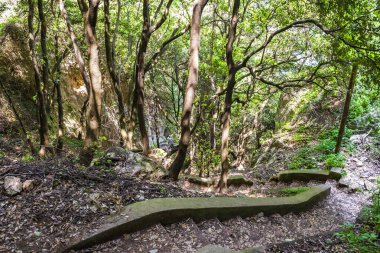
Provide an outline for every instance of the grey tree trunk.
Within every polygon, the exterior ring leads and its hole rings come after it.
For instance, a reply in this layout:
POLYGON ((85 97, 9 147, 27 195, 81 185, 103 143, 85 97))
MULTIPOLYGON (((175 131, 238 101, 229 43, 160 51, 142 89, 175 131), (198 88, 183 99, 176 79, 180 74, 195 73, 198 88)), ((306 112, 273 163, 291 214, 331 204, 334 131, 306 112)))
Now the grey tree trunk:
POLYGON ((208 1, 209 0, 197 0, 194 5, 191 24, 190 43, 189 71, 189 73, 184 101, 182 117, 181 122, 181 135, 180 139, 178 152, 175 159, 170 167, 169 175, 172 179, 177 180, 180 172, 185 160, 188 147, 190 143, 191 134, 190 131, 190 124, 193 102, 195 95, 196 88, 198 81, 198 74, 200 39, 200 28, 202 13, 204 8, 208 1))

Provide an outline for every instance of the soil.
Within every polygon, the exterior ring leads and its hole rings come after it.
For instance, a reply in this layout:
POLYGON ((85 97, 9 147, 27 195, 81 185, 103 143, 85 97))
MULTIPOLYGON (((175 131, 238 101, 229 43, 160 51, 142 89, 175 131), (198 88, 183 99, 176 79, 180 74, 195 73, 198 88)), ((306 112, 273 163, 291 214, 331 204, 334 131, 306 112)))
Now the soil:
MULTIPOLYGON (((216 194, 211 191, 199 192, 195 189, 183 187, 182 183, 175 184, 167 181, 153 182, 123 175, 117 175, 110 170, 91 167, 85 170, 76 165, 75 158, 69 156, 62 159, 25 162, 20 161, 21 154, 17 145, 22 146, 22 140, 14 140, 12 145, 1 139, 3 147, 12 147, 12 154, 0 159, 0 252, 53 252, 55 248, 68 243, 70 239, 103 223, 108 215, 117 213, 122 206, 146 199, 165 197, 190 197, 199 196, 208 197, 216 194), (18 176, 22 181, 35 180, 33 189, 12 197, 7 195, 2 186, 4 176, 18 176)), ((267 217, 260 215, 246 219, 238 218, 225 221, 214 220, 206 221, 197 224, 190 220, 168 226, 159 225, 95 247, 83 252, 193 252, 202 246, 209 244, 216 244, 233 249, 242 249, 262 244, 267 247, 266 252, 347 252, 347 246, 332 235, 343 223, 355 221, 362 207, 369 203, 370 192, 366 190, 356 191, 339 187, 335 181, 331 180, 326 183, 332 186, 331 195, 308 211, 299 214, 275 215, 267 217)), ((358 144, 356 152, 348 157, 346 170, 367 180, 379 175, 379 159, 367 149, 374 143, 368 140, 358 144), (365 164, 358 171, 356 167, 359 159, 365 164)), ((254 192, 266 192, 266 189, 305 186, 302 182, 286 184, 256 180, 252 187, 229 188, 228 195, 243 195, 254 192)), ((317 184, 317 182, 309 182, 309 186, 317 184)))

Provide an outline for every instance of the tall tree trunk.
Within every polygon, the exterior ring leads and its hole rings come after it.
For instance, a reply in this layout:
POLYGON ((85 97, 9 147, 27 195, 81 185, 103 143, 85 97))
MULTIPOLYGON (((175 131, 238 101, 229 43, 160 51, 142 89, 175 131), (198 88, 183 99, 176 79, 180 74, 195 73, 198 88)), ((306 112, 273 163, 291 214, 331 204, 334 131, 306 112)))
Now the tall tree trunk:
POLYGON ((228 68, 228 81, 224 104, 224 111, 222 117, 222 127, 221 150, 221 170, 222 168, 220 179, 218 185, 220 192, 223 192, 227 187, 227 178, 230 165, 228 159, 228 144, 230 124, 231 111, 232 103, 232 98, 234 87, 236 83, 236 75, 237 69, 234 62, 233 55, 233 45, 236 35, 236 31, 238 20, 238 15, 240 3, 240 0, 234 0, 233 10, 229 28, 228 39, 226 47, 226 60, 228 68))
POLYGON ((48 115, 50 112, 50 104, 49 93, 48 93, 50 85, 49 82, 49 66, 47 48, 46 42, 47 36, 47 30, 44 12, 43 11, 43 0, 38 0, 38 14, 40 22, 40 38, 42 57, 42 75, 43 89, 42 89, 44 96, 46 104, 46 110, 48 115))
POLYGON ((55 40, 55 59, 57 67, 56 68, 56 74, 55 72, 56 77, 54 79, 54 84, 57 94, 58 116, 58 127, 57 146, 56 148, 57 154, 61 154, 61 153, 63 149, 63 137, 64 129, 63 110, 63 106, 61 88, 60 81, 61 83, 61 61, 59 55, 59 38, 57 34, 56 33, 55 40))
MULTIPOLYGON (((91 87, 90 79, 88 75, 82 55, 79 47, 77 38, 75 34, 72 26, 67 14, 64 4, 63 0, 58 0, 59 2, 59 7, 61 14, 62 17, 65 23, 72 42, 75 56, 80 72, 88 94, 90 93, 90 85, 91 87)), ((80 112, 80 128, 81 128, 78 134, 78 139, 82 139, 82 132, 84 127, 85 115, 87 105, 88 101, 88 95, 86 99, 87 100, 85 100, 80 112)))
MULTIPOLYGON (((97 13, 100 1, 101 0, 89 0, 89 5, 87 9, 86 13, 84 17, 85 21, 85 32, 88 46, 89 66, 89 74, 91 82, 90 91, 88 99, 88 104, 86 114, 86 128, 85 147, 89 147, 98 140, 100 134, 101 124, 101 113, 102 91, 101 75, 99 57, 98 46, 96 36, 96 31, 97 13)), ((80 0, 84 6, 84 0, 80 0)))
POLYGON ((190 131, 190 124, 193 102, 195 95, 196 86, 198 82, 198 63, 199 59, 200 37, 200 30, 201 18, 203 10, 208 1, 209 0, 196 0, 193 9, 193 13, 191 22, 190 45, 189 70, 189 74, 187 84, 186 91, 183 108, 183 112, 181 122, 181 135, 180 139, 178 152, 175 159, 170 167, 169 176, 175 180, 178 180, 178 176, 184 163, 191 136, 190 131))
MULTIPOLYGON (((134 97, 132 109, 132 114, 135 107, 137 107, 137 116, 139 124, 139 128, 143 145, 143 154, 148 155, 150 151, 148 134, 145 120, 144 105, 144 84, 146 68, 145 61, 145 56, 150 38, 153 33, 162 26, 162 25, 166 20, 169 13, 169 10, 173 0, 168 0, 164 13, 154 26, 152 25, 150 19, 150 7, 149 0, 143 0, 143 27, 142 31, 141 38, 137 55, 135 75, 135 84, 134 97)), ((159 11, 160 7, 157 8, 156 13, 159 11)))
POLYGON ((149 140, 145 121, 144 104, 144 90, 145 68, 145 55, 150 37, 149 29, 150 25, 149 10, 149 1, 145 0, 144 1, 143 13, 144 17, 143 29, 142 31, 141 40, 137 56, 137 62, 135 72, 135 78, 134 103, 137 108, 137 116, 139 124, 139 128, 143 145, 143 153, 148 156, 149 152, 149 140))
POLYGON ((34 0, 28 0, 29 11, 28 16, 29 45, 30 52, 33 64, 34 73, 35 81, 35 87, 37 95, 38 113, 39 128, 40 142, 40 147, 39 154, 42 158, 46 153, 46 148, 49 144, 48 131, 48 125, 45 100, 41 85, 39 68, 35 48, 35 40, 33 24, 34 20, 34 0))
POLYGON ((339 153, 341 147, 342 141, 344 134, 345 128, 349 114, 350 105, 352 96, 354 90, 355 80, 357 75, 358 67, 358 63, 354 63, 352 69, 351 75, 348 88, 347 90, 345 102, 341 120, 339 131, 338 135, 335 149, 335 153, 339 153))
POLYGON ((104 18, 105 26, 105 49, 108 69, 111 77, 114 90, 117 98, 119 118, 120 136, 120 142, 121 146, 126 146, 128 139, 126 128, 125 115, 125 111, 123 95, 120 88, 120 79, 118 74, 116 70, 115 57, 115 51, 116 35, 118 31, 118 27, 120 18, 121 7, 120 0, 117 1, 118 6, 117 17, 114 34, 113 38, 111 43, 111 30, 109 12, 109 0, 104 0, 104 12, 105 20, 104 18))

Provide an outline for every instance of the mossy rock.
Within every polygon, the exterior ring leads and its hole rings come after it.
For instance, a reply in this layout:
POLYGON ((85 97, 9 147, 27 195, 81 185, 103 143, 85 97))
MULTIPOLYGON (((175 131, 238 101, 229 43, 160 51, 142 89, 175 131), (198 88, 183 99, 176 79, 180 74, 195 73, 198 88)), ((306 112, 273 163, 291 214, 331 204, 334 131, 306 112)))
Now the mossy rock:
POLYGON ((230 176, 227 180, 227 186, 237 186, 237 187, 245 185, 246 186, 252 186, 253 184, 253 182, 252 181, 247 179, 242 176, 238 176, 238 175, 236 176, 230 176))
POLYGON ((186 178, 190 183, 197 184, 197 185, 210 187, 211 186, 215 183, 215 179, 209 178, 204 178, 196 176, 190 176, 186 178))
POLYGON ((341 168, 331 168, 329 173, 329 177, 330 179, 339 180, 341 179, 343 173, 343 169, 341 168))
POLYGON ((290 197, 267 198, 227 197, 195 198, 163 198, 153 199, 135 203, 127 206, 116 216, 111 217, 98 229, 93 230, 88 234, 76 237, 72 244, 66 248, 61 250, 61 252, 68 252, 72 250, 84 249, 119 237, 126 233, 132 233, 146 228, 159 223, 166 224, 172 224, 190 218, 197 222, 204 220, 215 218, 222 220, 233 218, 239 216, 243 218, 252 216, 262 212, 266 215, 277 213, 282 214, 293 212, 295 213, 307 210, 314 204, 326 196, 330 193, 330 186, 326 185, 311 187, 309 190, 290 197))
POLYGON ((330 178, 329 177, 330 173, 328 170, 313 170, 309 169, 311 170, 287 170, 283 171, 278 174, 278 180, 284 182, 299 181, 303 181, 307 182, 312 180, 319 181, 325 181, 330 178))

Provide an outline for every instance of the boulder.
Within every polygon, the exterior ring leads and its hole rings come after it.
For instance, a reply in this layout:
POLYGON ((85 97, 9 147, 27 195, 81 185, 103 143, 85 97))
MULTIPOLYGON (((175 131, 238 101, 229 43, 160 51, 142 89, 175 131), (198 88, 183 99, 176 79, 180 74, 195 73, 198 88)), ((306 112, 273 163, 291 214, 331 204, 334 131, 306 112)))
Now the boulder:
POLYGON ((361 189, 362 189, 362 184, 360 183, 361 181, 360 179, 351 174, 350 174, 343 176, 339 181, 338 185, 341 187, 346 187, 350 189, 350 190, 357 191, 361 189))
POLYGON ((106 150, 105 154, 105 158, 115 162, 116 161, 121 161, 125 160, 128 153, 124 148, 115 146, 116 147, 111 147, 106 150))
POLYGON ((19 194, 22 190, 22 186, 21 179, 17 177, 11 176, 6 176, 4 179, 4 188, 7 194, 11 196, 13 196, 19 194))
POLYGON ((236 186, 238 187, 243 185, 248 186, 252 186, 253 184, 253 182, 252 181, 247 179, 242 176, 236 175, 238 176, 230 176, 227 180, 227 186, 236 186))
POLYGON ((164 168, 153 160, 141 154, 130 151, 125 150, 119 147, 116 152, 115 149, 111 152, 106 152, 106 159, 110 159, 110 155, 112 154, 111 158, 112 157, 119 159, 117 160, 113 160, 119 162, 117 169, 120 173, 129 174, 134 176, 154 178, 157 178, 165 175, 166 172, 164 168))
POLYGON ((25 191, 29 191, 33 189, 34 185, 34 180, 27 180, 25 181, 24 181, 22 185, 22 189, 25 191))
POLYGON ((164 150, 160 148, 154 148, 156 149, 152 149, 149 155, 150 156, 157 159, 163 159, 167 154, 168 153, 164 150))

